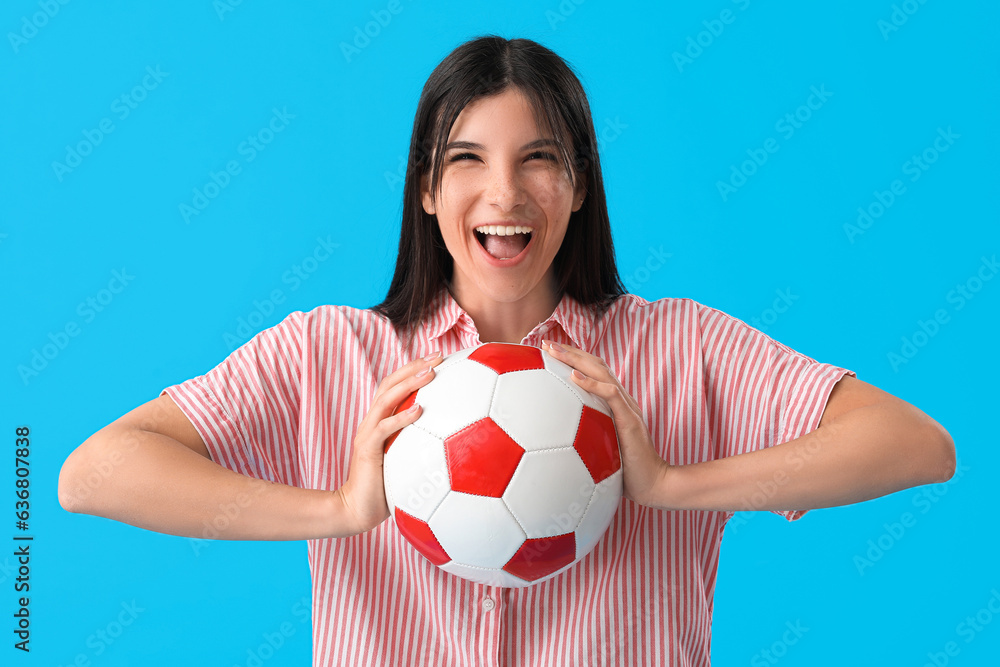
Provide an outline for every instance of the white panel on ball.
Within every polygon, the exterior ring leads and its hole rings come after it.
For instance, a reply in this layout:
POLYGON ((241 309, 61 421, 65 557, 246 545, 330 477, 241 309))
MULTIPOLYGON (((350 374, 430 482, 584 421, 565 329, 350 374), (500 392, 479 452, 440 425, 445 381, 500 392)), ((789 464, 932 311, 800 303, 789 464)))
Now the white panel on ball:
POLYGON ((527 451, 572 446, 583 409, 580 398, 561 381, 546 370, 537 369, 505 373, 499 377, 489 416, 527 451))
POLYGON ((482 419, 488 414, 497 376, 495 372, 485 366, 465 359, 442 369, 436 369, 434 379, 417 392, 416 402, 422 406, 422 414, 414 423, 431 434, 444 439, 476 421, 482 419))
POLYGON ((481 584, 495 586, 515 588, 525 587, 531 583, 499 569, 488 569, 468 566, 452 561, 439 567, 448 573, 474 581, 481 584))
POLYGON ((452 560, 461 564, 472 564, 484 568, 500 568, 518 551, 526 536, 502 499, 477 496, 452 490, 431 517, 428 523, 439 543, 452 560))
POLYGON ((619 507, 622 497, 623 471, 620 469, 601 482, 597 484, 591 502, 576 531, 577 541, 577 557, 590 551, 604 535, 619 507))
POLYGON ((476 347, 469 347, 450 354, 445 355, 444 359, 435 368, 439 370, 455 364, 464 360, 475 351, 476 347))
POLYGON ((603 399, 589 392, 584 390, 573 382, 570 376, 573 369, 566 364, 555 359, 547 353, 543 353, 543 360, 547 370, 564 381, 580 399, 584 404, 603 413, 609 417, 613 417, 610 407, 603 399))
POLYGON ((392 496, 391 511, 397 506, 412 516, 427 521, 450 490, 450 483, 443 441, 415 427, 402 430, 385 456, 383 467, 387 494, 392 496))
POLYGON ((575 449, 568 447, 563 449, 527 452, 522 458, 503 496, 505 501, 529 538, 549 537, 574 531, 584 515, 595 489, 595 485, 589 472, 575 449))

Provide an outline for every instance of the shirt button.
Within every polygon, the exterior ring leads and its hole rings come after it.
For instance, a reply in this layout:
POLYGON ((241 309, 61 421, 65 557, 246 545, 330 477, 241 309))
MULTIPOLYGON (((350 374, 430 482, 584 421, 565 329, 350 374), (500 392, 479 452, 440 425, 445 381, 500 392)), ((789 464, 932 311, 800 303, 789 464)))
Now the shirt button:
POLYGON ((495 603, 493 599, 488 597, 483 600, 482 605, 484 611, 487 612, 492 611, 495 607, 495 603))

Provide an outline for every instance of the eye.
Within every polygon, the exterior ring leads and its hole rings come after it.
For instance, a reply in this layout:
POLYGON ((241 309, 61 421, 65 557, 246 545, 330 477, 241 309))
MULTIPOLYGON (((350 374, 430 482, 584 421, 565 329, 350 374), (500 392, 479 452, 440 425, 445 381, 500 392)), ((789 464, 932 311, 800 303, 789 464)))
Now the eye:
MULTIPOLYGON (((452 162, 463 161, 467 159, 479 159, 477 154, 465 152, 467 153, 461 153, 451 156, 448 160, 448 162, 452 162)), ((542 151, 537 151, 528 155, 528 159, 539 157, 552 162, 556 162, 557 160, 556 156, 551 153, 542 151)))

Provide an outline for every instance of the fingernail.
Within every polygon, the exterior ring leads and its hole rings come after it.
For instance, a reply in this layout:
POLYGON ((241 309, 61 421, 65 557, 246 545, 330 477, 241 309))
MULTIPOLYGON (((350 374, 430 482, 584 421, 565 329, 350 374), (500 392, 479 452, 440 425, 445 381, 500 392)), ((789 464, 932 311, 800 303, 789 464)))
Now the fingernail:
POLYGON ((554 342, 550 341, 548 341, 549 347, 553 350, 558 351, 562 351, 563 349, 560 345, 554 342))
POLYGON ((420 408, 419 404, 414 403, 411 407, 406 410, 407 413, 411 413, 416 411, 416 410, 420 408))
POLYGON ((433 360, 435 359, 441 355, 441 350, 436 350, 436 351, 429 355, 423 358, 425 359, 422 360, 429 361, 433 360))
POLYGON ((418 378, 423 376, 430 372, 431 368, 427 367, 417 373, 417 374, 414 376, 418 378))

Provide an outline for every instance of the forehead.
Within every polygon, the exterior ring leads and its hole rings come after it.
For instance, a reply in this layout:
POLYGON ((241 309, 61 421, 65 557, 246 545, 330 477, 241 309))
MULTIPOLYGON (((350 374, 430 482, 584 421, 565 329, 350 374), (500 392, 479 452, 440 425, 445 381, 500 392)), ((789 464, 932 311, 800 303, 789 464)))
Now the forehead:
POLYGON ((545 129, 545 118, 537 118, 528 98, 516 88, 509 88, 501 93, 487 97, 482 97, 472 101, 460 112, 453 125, 449 134, 449 141, 456 139, 472 140, 483 144, 508 138, 531 140, 539 137, 545 129))

